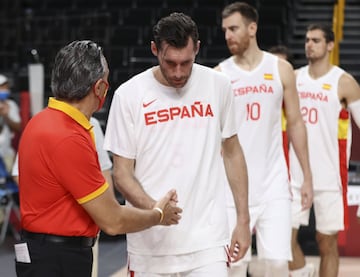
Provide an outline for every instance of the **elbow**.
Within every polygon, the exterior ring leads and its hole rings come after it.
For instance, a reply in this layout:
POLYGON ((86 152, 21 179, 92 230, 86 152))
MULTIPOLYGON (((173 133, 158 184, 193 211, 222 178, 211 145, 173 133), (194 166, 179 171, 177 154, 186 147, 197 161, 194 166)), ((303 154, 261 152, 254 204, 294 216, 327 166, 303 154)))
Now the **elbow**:
POLYGON ((103 228, 100 229, 108 235, 110 236, 114 236, 122 234, 121 232, 117 232, 119 231, 115 228, 111 226, 107 226, 103 228))
POLYGON ((108 235, 111 236, 115 236, 123 234, 125 234, 125 228, 120 224, 121 225, 109 224, 111 225, 104 226, 100 229, 108 235))

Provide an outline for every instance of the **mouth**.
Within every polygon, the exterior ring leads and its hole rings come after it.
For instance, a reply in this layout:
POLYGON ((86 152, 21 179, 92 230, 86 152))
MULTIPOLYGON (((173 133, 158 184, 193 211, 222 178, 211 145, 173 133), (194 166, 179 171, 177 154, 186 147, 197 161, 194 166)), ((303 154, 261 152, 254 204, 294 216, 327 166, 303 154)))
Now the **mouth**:
POLYGON ((187 81, 183 79, 178 79, 174 80, 173 78, 172 82, 175 87, 180 87, 184 86, 185 82, 187 81))

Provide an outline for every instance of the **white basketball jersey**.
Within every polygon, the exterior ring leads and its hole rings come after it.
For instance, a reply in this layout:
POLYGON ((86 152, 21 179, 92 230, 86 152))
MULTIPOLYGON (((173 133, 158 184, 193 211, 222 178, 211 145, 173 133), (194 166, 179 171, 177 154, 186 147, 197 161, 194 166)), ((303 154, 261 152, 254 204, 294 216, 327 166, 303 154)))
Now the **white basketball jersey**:
POLYGON ((221 140, 236 135, 236 126, 230 81, 224 75, 210 68, 208 68, 194 63, 190 79, 183 88, 177 89, 161 85, 154 77, 151 69, 141 73, 120 86, 115 92, 109 114, 104 147, 117 155, 136 160, 135 175, 146 192, 155 199, 160 199, 169 189, 176 189, 178 196, 178 206, 183 208, 182 218, 179 224, 170 227, 156 226, 140 232, 127 234, 128 251, 133 254, 146 255, 177 255, 227 245, 229 235, 223 181, 223 165, 221 155, 221 140))
MULTIPOLYGON (((340 78, 344 71, 337 66, 333 66, 329 72, 316 80, 311 78, 308 71, 308 65, 299 69, 296 82, 300 103, 301 111, 307 130, 310 164, 312 171, 314 190, 340 190, 342 185, 341 180, 341 164, 345 165, 345 174, 347 174, 347 166, 349 155, 351 139, 351 126, 348 112, 342 108, 338 95, 338 83, 340 78)), ((293 148, 290 148, 290 162, 291 182, 293 186, 300 187, 303 181, 303 175, 298 161, 294 153, 293 148)))
POLYGON ((278 58, 270 53, 263 52, 263 58, 259 65, 251 71, 242 70, 239 66, 236 65, 232 56, 220 64, 221 71, 229 76, 232 84, 233 92, 235 96, 235 104, 238 123, 238 136, 243 149, 247 164, 249 180, 249 205, 257 205, 273 199, 290 198, 288 175, 286 163, 283 148, 281 119, 281 115, 283 98, 283 89, 278 68, 278 58))

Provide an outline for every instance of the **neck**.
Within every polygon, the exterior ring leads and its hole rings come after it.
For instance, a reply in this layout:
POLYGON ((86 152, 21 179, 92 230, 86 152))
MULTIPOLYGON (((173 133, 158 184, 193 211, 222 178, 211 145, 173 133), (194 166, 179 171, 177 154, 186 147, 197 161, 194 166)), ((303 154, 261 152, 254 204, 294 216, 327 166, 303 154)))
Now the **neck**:
POLYGON ((87 119, 90 120, 90 118, 92 115, 94 111, 94 110, 90 108, 94 105, 88 105, 90 104, 86 101, 84 100, 88 97, 85 97, 85 98, 79 101, 66 102, 70 105, 77 109, 86 116, 87 119))
POLYGON ((259 49, 257 45, 253 47, 250 47, 243 53, 239 55, 234 55, 234 62, 241 68, 245 70, 250 71, 257 67, 258 65, 261 61, 263 57, 263 51, 259 49))
POLYGON ((312 78, 316 79, 321 77, 325 75, 326 73, 330 71, 333 66, 334 65, 331 65, 328 59, 324 59, 322 60, 314 61, 310 61, 309 64, 309 74, 312 78))

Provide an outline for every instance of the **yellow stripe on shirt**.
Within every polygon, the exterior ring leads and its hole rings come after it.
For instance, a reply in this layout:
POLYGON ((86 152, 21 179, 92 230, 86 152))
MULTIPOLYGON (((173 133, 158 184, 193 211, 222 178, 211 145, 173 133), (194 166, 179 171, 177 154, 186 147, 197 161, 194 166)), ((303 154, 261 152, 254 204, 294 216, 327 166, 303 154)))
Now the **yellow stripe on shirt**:
POLYGON ((109 186, 107 182, 105 182, 100 188, 84 197, 81 198, 76 201, 80 204, 81 204, 85 203, 97 197, 103 193, 109 186))

